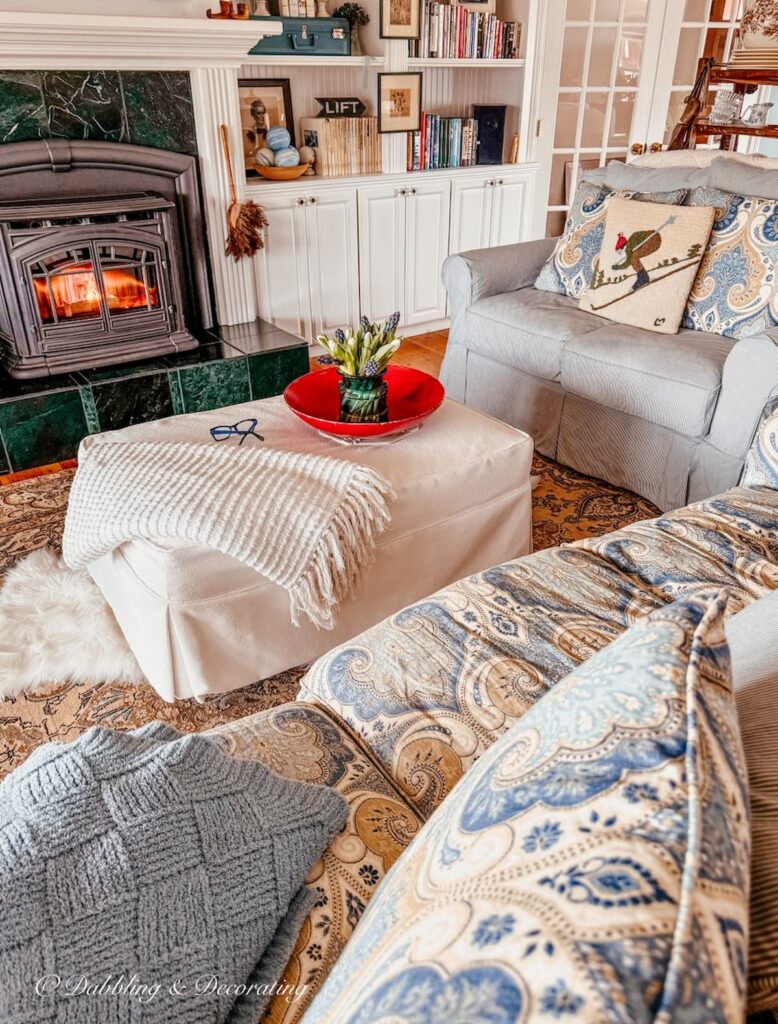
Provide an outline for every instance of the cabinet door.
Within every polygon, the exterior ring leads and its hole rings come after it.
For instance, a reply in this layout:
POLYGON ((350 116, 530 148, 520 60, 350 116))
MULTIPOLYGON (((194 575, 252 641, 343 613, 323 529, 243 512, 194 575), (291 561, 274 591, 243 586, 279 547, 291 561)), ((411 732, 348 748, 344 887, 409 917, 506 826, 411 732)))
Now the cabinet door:
POLYGON ((361 310, 370 320, 378 320, 404 308, 403 289, 403 271, 406 255, 405 232, 405 198, 398 186, 383 185, 360 188, 358 195, 359 229, 359 271, 361 310))
POLYGON ((323 191, 306 198, 306 214, 311 305, 313 335, 327 333, 357 322, 360 314, 357 245, 357 200, 354 190, 323 191))
POLYGON ((495 185, 491 188, 492 196, 492 208, 490 222, 490 236, 489 245, 494 246, 506 245, 522 241, 527 235, 525 220, 528 185, 527 178, 505 174, 495 179, 495 185))
POLYGON ((409 186, 405 202, 406 211, 405 270, 405 292, 402 322, 409 325, 435 320, 446 317, 446 295, 441 278, 442 266, 449 250, 450 181, 440 181, 409 186))
POLYGON ((311 339, 311 318, 305 201, 303 197, 287 197, 269 196, 261 200, 269 222, 266 232, 266 243, 255 259, 255 264, 260 316, 279 327, 302 338, 311 339))
POLYGON ((489 232, 493 189, 490 184, 492 176, 464 181, 454 181, 452 187, 451 233, 450 252, 457 253, 487 247, 489 243, 489 232))

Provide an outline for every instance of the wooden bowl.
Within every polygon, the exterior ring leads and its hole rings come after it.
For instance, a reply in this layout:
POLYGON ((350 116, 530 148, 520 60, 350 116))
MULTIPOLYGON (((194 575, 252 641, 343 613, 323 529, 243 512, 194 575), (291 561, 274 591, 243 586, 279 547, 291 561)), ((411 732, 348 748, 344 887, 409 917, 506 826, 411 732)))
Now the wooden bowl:
POLYGON ((311 165, 307 163, 288 167, 266 166, 254 163, 254 166, 257 172, 263 177, 269 180, 280 181, 288 181, 297 179, 301 176, 309 169, 311 165))

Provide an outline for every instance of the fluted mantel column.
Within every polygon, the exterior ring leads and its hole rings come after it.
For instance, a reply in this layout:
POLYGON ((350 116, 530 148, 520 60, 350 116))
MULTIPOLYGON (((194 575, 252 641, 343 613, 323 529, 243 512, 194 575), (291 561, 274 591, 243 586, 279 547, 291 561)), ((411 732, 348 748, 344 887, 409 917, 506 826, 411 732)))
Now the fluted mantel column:
POLYGON ((257 297, 251 259, 243 259, 238 262, 224 253, 227 230, 226 212, 231 199, 228 174, 222 150, 219 132, 220 124, 228 125, 238 199, 243 198, 245 183, 236 67, 200 67, 192 70, 191 79, 205 211, 219 324, 230 325, 251 321, 257 317, 257 297))

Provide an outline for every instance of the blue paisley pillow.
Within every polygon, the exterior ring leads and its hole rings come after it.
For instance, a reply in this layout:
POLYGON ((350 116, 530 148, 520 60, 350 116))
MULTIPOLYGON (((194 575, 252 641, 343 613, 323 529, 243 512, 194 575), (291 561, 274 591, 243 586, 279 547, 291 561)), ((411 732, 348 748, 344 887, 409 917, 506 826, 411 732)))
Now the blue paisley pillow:
POLYGON ((623 198, 634 198, 646 202, 669 204, 681 204, 689 193, 687 189, 653 193, 642 193, 631 191, 615 191, 584 180, 579 183, 571 204, 563 235, 557 241, 554 251, 540 272, 535 282, 535 288, 579 298, 587 290, 592 277, 594 260, 599 256, 603 238, 606 212, 611 199, 615 196, 623 198))
POLYGON ((750 839, 745 769, 730 686, 728 653, 722 624, 727 592, 679 601, 642 621, 550 690, 510 731, 488 750, 433 816, 386 878, 305 1019, 308 1024, 455 1024, 520 1024, 566 1020, 602 1024, 646 1024, 653 1021, 742 1022, 745 997, 750 839))
POLYGON ((767 404, 750 449, 747 456, 741 481, 741 487, 763 487, 778 490, 778 396, 767 404))
POLYGON ((688 196, 687 205, 716 207, 716 214, 709 240, 687 303, 682 326, 690 329, 739 338, 753 335, 778 326, 778 200, 731 194, 714 189, 699 186, 688 196))

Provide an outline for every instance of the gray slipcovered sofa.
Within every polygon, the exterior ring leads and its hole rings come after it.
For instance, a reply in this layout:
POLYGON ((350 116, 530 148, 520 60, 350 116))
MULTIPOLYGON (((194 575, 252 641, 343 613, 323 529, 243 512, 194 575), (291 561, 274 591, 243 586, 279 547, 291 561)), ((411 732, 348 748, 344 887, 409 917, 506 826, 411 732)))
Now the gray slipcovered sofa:
POLYGON ((577 308, 577 300, 533 288, 535 278, 555 246, 555 238, 451 255, 444 264, 443 278, 450 300, 451 330, 440 377, 449 396, 527 431, 541 453, 577 470, 638 492, 666 511, 705 498, 736 484, 761 411, 770 395, 778 391, 778 329, 741 340, 683 329, 676 335, 664 335, 618 324, 577 308))

